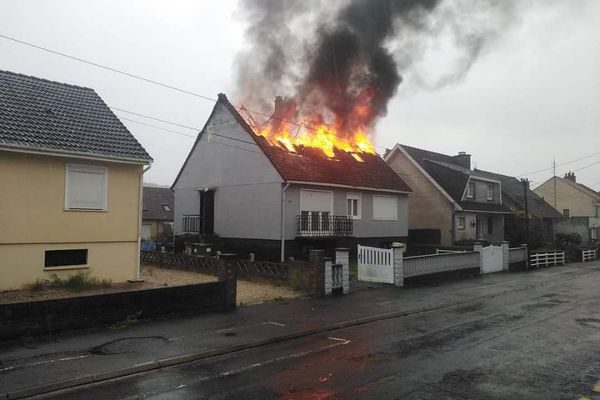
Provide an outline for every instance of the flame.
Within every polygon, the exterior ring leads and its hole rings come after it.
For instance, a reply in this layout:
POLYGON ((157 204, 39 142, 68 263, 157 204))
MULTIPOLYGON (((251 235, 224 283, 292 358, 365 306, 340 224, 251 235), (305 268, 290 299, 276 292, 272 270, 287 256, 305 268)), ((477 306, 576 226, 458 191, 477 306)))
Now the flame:
MULTIPOLYGON (((366 134, 360 129, 345 135, 340 134, 335 128, 323 124, 317 125, 313 128, 303 126, 297 135, 293 135, 288 126, 292 124, 286 123, 287 126, 276 132, 272 124, 260 129, 255 129, 256 134, 265 138, 271 145, 283 148, 293 153, 297 153, 300 146, 320 149, 327 157, 331 158, 335 156, 335 151, 338 150, 353 154, 354 158, 358 161, 363 161, 357 153, 364 153, 375 154, 374 147, 366 134)), ((300 127, 296 126, 296 131, 300 127)))

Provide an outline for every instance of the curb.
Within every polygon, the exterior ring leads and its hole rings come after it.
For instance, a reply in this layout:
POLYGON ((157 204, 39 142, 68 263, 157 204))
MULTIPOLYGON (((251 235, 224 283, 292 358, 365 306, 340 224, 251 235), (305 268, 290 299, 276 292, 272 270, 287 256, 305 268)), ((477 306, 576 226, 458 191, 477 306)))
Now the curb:
POLYGON ((375 322, 460 306, 491 296, 487 295, 461 302, 420 309, 387 313, 336 323, 323 327, 300 331, 247 343, 193 353, 137 364, 133 366, 91 375, 86 375, 53 383, 35 386, 7 393, 0 393, 0 400, 6 400, 21 399, 38 395, 48 394, 54 392, 94 383, 98 383, 113 379, 125 377, 140 373, 148 372, 200 360, 229 354, 313 335, 375 322))

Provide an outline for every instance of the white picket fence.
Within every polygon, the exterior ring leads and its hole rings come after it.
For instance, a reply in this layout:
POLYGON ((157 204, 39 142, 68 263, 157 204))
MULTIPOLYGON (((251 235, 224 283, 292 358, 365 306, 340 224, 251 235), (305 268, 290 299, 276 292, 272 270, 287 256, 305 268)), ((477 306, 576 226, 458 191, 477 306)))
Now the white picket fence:
POLYGON ((358 245, 358 252, 357 256, 358 260, 358 280, 363 281, 389 283, 394 283, 394 276, 393 253, 393 249, 385 249, 358 245))
POLYGON ((475 268, 480 268, 480 254, 477 252, 455 252, 453 253, 439 254, 408 257, 404 258, 404 277, 407 278, 421 275, 425 275, 442 272, 454 271, 475 268))
POLYGON ((582 261, 585 262, 592 261, 596 260, 596 250, 582 250, 582 261))
POLYGON ((565 252, 551 252, 549 253, 538 253, 530 255, 530 261, 529 266, 532 268, 538 268, 548 266, 552 266, 563 265, 565 262, 565 252))

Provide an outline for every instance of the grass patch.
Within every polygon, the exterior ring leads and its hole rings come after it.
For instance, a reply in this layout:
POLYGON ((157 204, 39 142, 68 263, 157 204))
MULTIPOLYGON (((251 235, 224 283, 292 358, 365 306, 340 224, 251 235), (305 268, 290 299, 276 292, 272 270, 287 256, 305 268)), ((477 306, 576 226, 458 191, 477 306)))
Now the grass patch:
POLYGON ((140 322, 141 321, 137 318, 137 314, 133 314, 128 316, 125 320, 121 321, 118 322, 110 326, 110 329, 117 330, 124 329, 132 326, 140 322))
POLYGON ((40 292, 51 289, 60 289, 77 292, 94 289, 111 287, 113 281, 105 279, 100 279, 96 277, 90 277, 88 272, 80 272, 61 279, 55 274, 51 275, 51 280, 43 279, 37 279, 34 283, 30 285, 30 289, 34 292, 40 292))

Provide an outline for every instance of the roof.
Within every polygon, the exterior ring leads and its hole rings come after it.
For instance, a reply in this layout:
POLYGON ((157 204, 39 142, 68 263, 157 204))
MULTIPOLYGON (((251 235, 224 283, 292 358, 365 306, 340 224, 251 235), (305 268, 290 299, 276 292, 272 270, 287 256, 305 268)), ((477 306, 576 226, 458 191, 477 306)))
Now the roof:
POLYGON ((145 163, 152 161, 150 156, 93 89, 56 82, 12 72, 0 70, 0 148, 22 151, 31 151, 49 153, 57 153, 115 160, 131 161, 145 163))
POLYGON ((173 193, 169 188, 153 187, 144 186, 143 191, 143 201, 142 220, 161 220, 174 221, 174 197, 173 193))
POLYGON ((298 153, 293 153, 270 144, 262 137, 256 135, 252 129, 223 94, 219 94, 217 103, 226 106, 239 123, 250 135, 278 172, 284 181, 350 186, 360 188, 401 192, 411 192, 410 188, 392 169, 380 156, 361 152, 360 156, 364 162, 360 162, 354 159, 351 154, 339 150, 333 158, 325 157, 321 150, 307 147, 298 148, 298 153))
POLYGON ((490 178, 464 167, 460 163, 455 157, 412 147, 404 145, 399 145, 407 152, 410 157, 414 159, 460 207, 466 211, 471 211, 501 213, 510 213, 509 208, 502 204, 477 202, 467 200, 463 200, 463 195, 468 182, 471 177, 489 180, 490 178))
MULTIPOLYGON (((523 187, 521 181, 514 177, 477 169, 474 171, 481 175, 486 176, 491 179, 495 179, 501 181, 503 194, 505 198, 508 197, 510 202, 520 210, 524 210, 525 206, 524 202, 523 187)), ((563 218, 562 214, 555 209, 550 205, 541 197, 531 190, 529 189, 527 192, 528 207, 530 212, 541 218, 563 218)))
POLYGON ((558 178, 560 179, 567 184, 586 194, 591 197, 596 201, 600 201, 600 194, 589 187, 580 183, 577 183, 567 178, 558 178))

